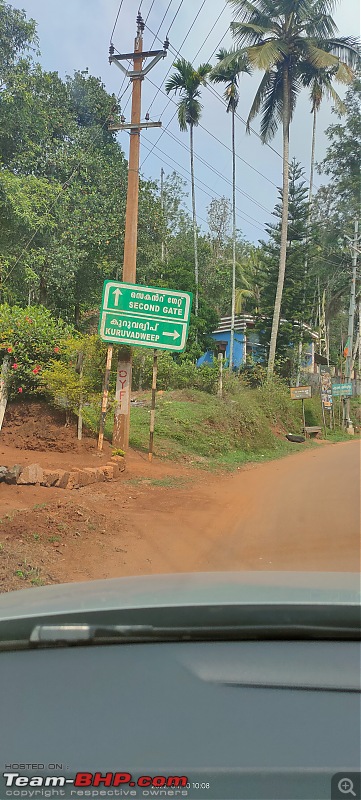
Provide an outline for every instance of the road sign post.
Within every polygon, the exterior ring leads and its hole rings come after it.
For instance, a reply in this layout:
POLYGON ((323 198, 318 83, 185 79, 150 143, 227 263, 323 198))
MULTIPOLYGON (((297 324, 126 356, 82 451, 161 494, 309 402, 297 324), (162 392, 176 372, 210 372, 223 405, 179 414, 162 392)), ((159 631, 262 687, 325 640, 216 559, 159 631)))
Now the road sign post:
POLYGON ((291 387, 290 389, 291 399, 296 400, 301 399, 302 405, 302 410, 303 428, 304 432, 306 428, 305 411, 304 403, 305 399, 312 397, 312 390, 311 386, 298 386, 296 387, 291 387))
POLYGON ((114 344, 148 347, 154 349, 180 352, 184 350, 187 341, 192 298, 191 293, 107 280, 104 284, 99 326, 99 334, 103 341, 114 344))
POLYGON ((156 397, 157 376, 158 368, 158 354, 156 349, 154 349, 153 360, 152 388, 151 412, 150 413, 150 427, 149 448, 148 455, 149 461, 152 461, 153 455, 154 434, 155 426, 155 419, 156 397))
MULTIPOLYGON (((150 425, 149 460, 152 461, 154 433, 157 366, 157 350, 166 350, 180 352, 184 350, 187 341, 192 300, 192 293, 109 280, 104 283, 99 325, 99 334, 101 339, 110 345, 117 344, 121 346, 136 346, 154 349, 152 403, 150 425)), ((116 399, 113 435, 113 445, 124 439, 129 441, 131 378, 131 363, 120 356, 117 372, 116 399)), ((101 422, 101 430, 98 447, 102 448, 110 369, 108 357, 107 368, 107 379, 104 391, 101 422)))

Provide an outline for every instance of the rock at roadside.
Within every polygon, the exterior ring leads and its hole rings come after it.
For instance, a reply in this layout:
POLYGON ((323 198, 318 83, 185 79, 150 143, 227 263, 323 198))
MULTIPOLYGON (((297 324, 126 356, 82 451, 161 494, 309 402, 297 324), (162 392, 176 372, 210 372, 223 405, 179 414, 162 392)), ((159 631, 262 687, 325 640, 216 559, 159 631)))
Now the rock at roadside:
POLYGON ((108 481, 113 480, 116 474, 116 464, 108 464, 106 465, 101 467, 100 470, 103 474, 106 481, 108 481))
POLYGON ((0 482, 5 480, 6 476, 8 472, 8 468, 5 466, 0 466, 0 482))
POLYGON ((59 472, 60 471, 48 470, 43 470, 43 479, 41 483, 43 486, 50 487, 55 486, 60 477, 59 472))
POLYGON ((31 464, 23 469, 19 475, 16 482, 19 485, 32 485, 41 484, 43 481, 43 469, 39 465, 35 464, 31 464))
POLYGON ((123 456, 112 456, 111 458, 111 462, 114 466, 114 477, 118 477, 121 472, 125 470, 125 460, 123 456))
POLYGON ((13 467, 8 470, 7 469, 7 474, 6 474, 4 479, 7 484, 16 484, 23 469, 24 468, 20 465, 14 465, 13 467))

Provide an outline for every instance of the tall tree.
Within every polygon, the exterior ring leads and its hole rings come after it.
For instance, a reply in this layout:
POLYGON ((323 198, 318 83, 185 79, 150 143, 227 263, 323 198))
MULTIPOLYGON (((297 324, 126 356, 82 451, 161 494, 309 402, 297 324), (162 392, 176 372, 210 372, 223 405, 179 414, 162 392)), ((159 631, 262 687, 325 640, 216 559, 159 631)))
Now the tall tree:
POLYGON ((241 74, 250 74, 251 71, 246 54, 238 53, 233 49, 228 51, 222 47, 217 54, 218 64, 212 71, 211 78, 212 82, 225 84, 225 90, 224 94, 227 104, 226 108, 227 113, 231 113, 232 127, 232 286, 231 319, 230 351, 229 360, 229 369, 232 370, 233 366, 234 334, 235 330, 236 295, 236 239, 237 235, 236 224, 236 153, 235 130, 235 116, 239 101, 239 82, 241 74))
POLYGON ((37 49, 38 41, 36 31, 36 22, 32 19, 28 20, 24 11, 13 8, 10 4, 4 2, 4 0, 0 0, 0 90, 4 88, 10 71, 19 60, 25 58, 33 51, 37 49))
POLYGON ((184 133, 189 127, 190 139, 190 152, 193 224, 194 252, 195 290, 195 314, 198 315, 199 301, 199 270, 198 263, 197 230, 194 167, 194 127, 198 126, 201 116, 202 107, 200 101, 200 88, 206 84, 206 80, 211 68, 210 64, 201 64, 196 70, 188 60, 181 58, 174 62, 175 71, 169 78, 165 86, 167 94, 171 92, 179 93, 180 99, 178 103, 178 118, 180 129, 184 133))
MULTIPOLYGON (((315 162, 316 136, 317 117, 321 106, 322 100, 326 96, 334 102, 336 108, 342 113, 346 110, 341 99, 335 90, 332 81, 335 79, 342 83, 351 83, 353 72, 345 64, 343 69, 341 65, 333 68, 318 69, 312 65, 309 65, 305 72, 303 79, 304 86, 310 89, 311 112, 313 116, 310 169, 309 186, 309 194, 308 225, 310 226, 312 215, 312 204, 315 162)), ((296 380, 296 384, 298 387, 301 377, 303 342, 303 336, 304 328, 302 324, 299 345, 298 366, 296 380)), ((305 277, 304 296, 304 307, 306 302, 306 286, 309 266, 308 261, 308 254, 309 242, 306 247, 304 273, 305 277)), ((305 321, 305 310, 303 307, 302 314, 302 323, 306 322, 305 321)), ((321 305, 319 297, 318 302, 318 308, 321 305)))
MULTIPOLYGON (((305 312, 309 313, 312 292, 309 283, 304 287, 304 252, 308 227, 308 191, 304 175, 299 165, 294 161, 290 165, 289 186, 289 225, 286 270, 282 299, 282 320, 279 330, 277 354, 283 361, 291 356, 292 367, 296 366, 298 359, 297 346, 301 337, 301 328, 300 323, 305 300, 306 305, 305 312)), ((270 340, 270 333, 278 280, 279 251, 281 244, 282 212, 282 193, 280 190, 279 203, 275 206, 274 214, 278 220, 276 224, 268 224, 266 228, 269 235, 269 241, 263 244, 263 267, 262 310, 258 325, 262 341, 267 346, 270 340)))
POLYGON ((311 112, 313 117, 309 188, 309 200, 311 204, 313 192, 315 154, 317 118, 322 102, 325 97, 333 102, 335 107, 341 115, 346 111, 345 106, 340 97, 332 85, 334 80, 344 84, 351 84, 353 77, 353 72, 345 63, 332 68, 318 69, 311 64, 305 66, 306 68, 303 77, 303 85, 310 89, 311 112))
POLYGON ((288 219, 289 159, 290 126, 305 73, 311 66, 316 69, 356 67, 359 59, 358 43, 354 37, 336 37, 337 27, 331 15, 335 0, 256 0, 229 0, 235 11, 235 20, 230 24, 236 43, 246 52, 252 66, 265 72, 256 93, 248 118, 248 127, 257 114, 262 110, 261 135, 264 142, 269 141, 276 133, 279 123, 282 123, 283 149, 282 219, 278 279, 271 334, 268 367, 268 377, 273 375, 286 265, 288 219))

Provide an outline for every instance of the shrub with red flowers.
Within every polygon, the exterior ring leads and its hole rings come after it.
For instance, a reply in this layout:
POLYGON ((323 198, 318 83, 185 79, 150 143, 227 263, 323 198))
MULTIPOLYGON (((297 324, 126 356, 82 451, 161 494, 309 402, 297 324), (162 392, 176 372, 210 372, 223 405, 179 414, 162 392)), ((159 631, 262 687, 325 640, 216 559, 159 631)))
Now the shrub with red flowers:
POLYGON ((41 306, 24 309, 16 306, 0 305, 0 362, 8 366, 5 372, 10 397, 17 395, 28 396, 43 392, 42 373, 55 360, 60 359, 67 340, 73 334, 73 330, 61 320, 55 319, 48 310, 41 306))

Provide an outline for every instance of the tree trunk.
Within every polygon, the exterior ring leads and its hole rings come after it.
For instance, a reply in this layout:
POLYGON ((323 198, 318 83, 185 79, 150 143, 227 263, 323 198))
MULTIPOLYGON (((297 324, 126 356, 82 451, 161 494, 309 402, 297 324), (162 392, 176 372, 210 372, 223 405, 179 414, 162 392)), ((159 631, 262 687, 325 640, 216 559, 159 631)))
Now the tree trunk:
POLYGON ((47 295, 47 287, 46 283, 45 270, 43 269, 40 277, 39 290, 39 304, 44 306, 46 305, 47 295))
POLYGON ((273 375, 276 351, 277 339, 281 313, 281 307, 286 265, 287 246, 288 224, 289 186, 289 140, 290 118, 289 77, 288 68, 285 68, 283 78, 283 185, 282 216, 281 237, 278 281, 275 302, 271 334, 267 374, 270 379, 273 375))
POLYGON ((193 125, 190 123, 190 150, 191 172, 192 207, 193 225, 194 249, 195 282, 196 291, 195 294, 195 315, 198 316, 199 298, 199 279, 198 258, 197 235, 196 205, 195 200, 194 166, 194 156, 193 133, 193 125))
POLYGON ((233 366, 234 344, 235 320, 235 307, 236 285, 236 158, 235 135, 235 111, 232 107, 232 214, 233 218, 232 233, 232 294, 231 317, 230 351, 229 358, 229 370, 232 371, 233 366))
POLYGON ((305 313, 306 299, 306 288, 308 273, 308 250, 310 230, 312 204, 313 184, 314 173, 315 157, 316 127, 317 117, 316 107, 313 112, 313 123, 312 136, 311 155, 310 172, 309 191, 308 204, 307 235, 308 240, 307 245, 304 268, 304 285, 301 320, 300 337, 298 351, 298 363, 296 385, 299 386, 302 363, 302 358, 304 334, 305 313))
POLYGON ((79 329, 80 321, 80 302, 78 301, 75 302, 74 311, 74 324, 76 329, 79 329))
POLYGON ((309 196, 309 205, 311 206, 312 197, 313 191, 314 167, 315 163, 315 152, 316 132, 317 112, 316 107, 313 112, 313 127, 312 136, 311 159, 310 173, 309 196))

